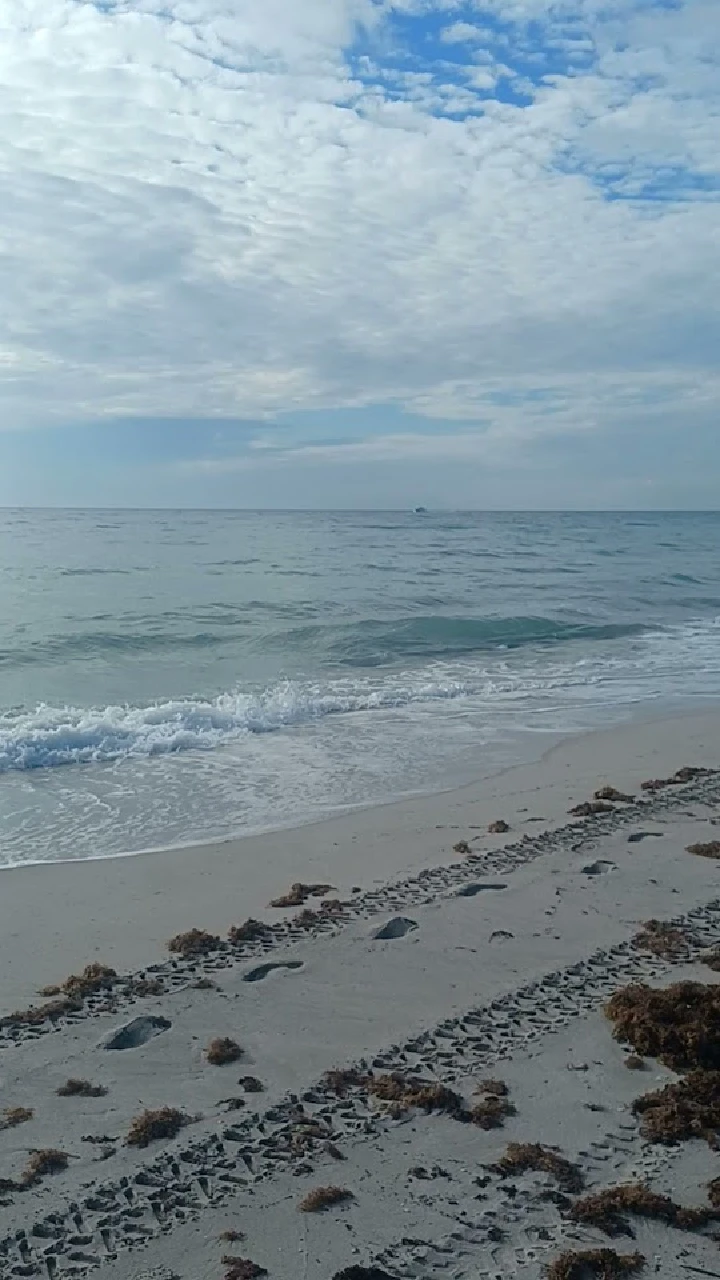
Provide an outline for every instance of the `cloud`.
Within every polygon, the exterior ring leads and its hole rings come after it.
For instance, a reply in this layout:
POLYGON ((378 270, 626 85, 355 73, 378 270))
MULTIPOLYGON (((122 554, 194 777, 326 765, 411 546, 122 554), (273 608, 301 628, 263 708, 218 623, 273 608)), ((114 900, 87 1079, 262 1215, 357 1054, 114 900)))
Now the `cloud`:
MULTIPOLYGON (((685 430, 718 392, 714 374, 719 346, 717 209, 720 175, 720 35, 707 0, 685 0, 671 7, 634 0, 484 0, 471 4, 373 0, 158 0, 4 0, 0 69, 0 237, 8 248, 0 261, 0 361, 6 427, 127 416, 267 418, 295 411, 393 403, 431 419, 483 422, 474 444, 615 423, 634 393, 648 415, 657 411, 645 393, 661 385, 665 411, 683 416, 685 430), (551 387, 551 398, 511 397, 510 392, 551 387)), ((423 435, 373 448, 430 450, 423 435)), ((445 449, 470 449, 466 433, 443 435, 445 449)))

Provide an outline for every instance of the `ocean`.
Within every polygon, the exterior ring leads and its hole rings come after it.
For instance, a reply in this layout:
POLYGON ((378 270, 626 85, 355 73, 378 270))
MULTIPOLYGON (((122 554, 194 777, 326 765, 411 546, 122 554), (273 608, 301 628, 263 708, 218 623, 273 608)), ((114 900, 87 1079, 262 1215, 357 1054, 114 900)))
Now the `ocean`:
POLYGON ((558 736, 720 696, 720 514, 323 513, 222 511, 6 511, 0 512, 0 865, 117 855, 293 825, 356 806, 468 782, 539 753, 558 736))

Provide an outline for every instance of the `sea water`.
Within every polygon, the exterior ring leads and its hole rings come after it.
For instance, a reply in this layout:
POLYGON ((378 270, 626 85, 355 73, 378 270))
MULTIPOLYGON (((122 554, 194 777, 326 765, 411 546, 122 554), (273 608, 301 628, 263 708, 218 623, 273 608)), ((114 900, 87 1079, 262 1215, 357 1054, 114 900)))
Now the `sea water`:
POLYGON ((0 864, 108 856, 290 825, 351 807, 460 783, 497 771, 564 734, 720 695, 720 514, 257 513, 242 511, 15 511, 0 512, 0 864))

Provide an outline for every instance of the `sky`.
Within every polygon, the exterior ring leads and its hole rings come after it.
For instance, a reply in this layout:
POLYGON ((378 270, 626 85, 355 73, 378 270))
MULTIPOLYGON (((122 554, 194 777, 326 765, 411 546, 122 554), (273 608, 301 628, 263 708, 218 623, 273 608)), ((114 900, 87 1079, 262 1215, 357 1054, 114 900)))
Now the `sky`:
POLYGON ((0 505, 343 507, 716 508, 720 486, 720 6, 715 0, 74 0, 0 0, 0 505))

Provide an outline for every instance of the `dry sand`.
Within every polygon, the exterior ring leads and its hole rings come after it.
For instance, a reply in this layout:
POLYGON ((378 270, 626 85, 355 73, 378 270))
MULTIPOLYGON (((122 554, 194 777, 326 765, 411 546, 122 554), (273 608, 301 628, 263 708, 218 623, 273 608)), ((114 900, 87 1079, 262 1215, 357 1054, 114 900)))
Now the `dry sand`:
POLYGON ((710 1227, 694 1233, 639 1221, 633 1240, 612 1241, 567 1219, 571 1200, 547 1173, 528 1171, 506 1179, 492 1168, 510 1142, 547 1144, 578 1164, 589 1190, 640 1180, 686 1204, 703 1206, 718 1159, 705 1141, 658 1147, 642 1140, 631 1100, 677 1076, 654 1060, 631 1072, 602 1009, 607 997, 632 980, 664 986, 683 977, 715 981, 701 954, 720 940, 720 862, 687 854, 685 846, 720 834, 720 771, 648 794, 639 783, 689 765, 720 769, 720 713, 708 713, 599 733, 556 747, 540 761, 461 791, 368 810, 305 828, 214 846, 90 863, 21 868, 0 873, 0 1015, 44 1003, 38 991, 95 962, 111 965, 121 977, 73 1010, 33 1026, 0 1021, 0 1108, 32 1108, 33 1117, 0 1135, 0 1276, 64 1277, 100 1267, 109 1280, 223 1280, 225 1254, 254 1260, 274 1280, 328 1280, 354 1264, 391 1277, 537 1280, 562 1251, 606 1246, 646 1255, 645 1275, 680 1277, 720 1276, 720 1256, 710 1227), (365 1077, 393 1071, 449 1086, 471 1107, 478 1084, 488 1076, 505 1080, 515 1112, 491 1132, 449 1115, 387 1107, 358 1085, 340 1097, 322 1084, 325 1071, 352 1066, 365 1077), (172 959, 164 946, 170 935, 195 927, 223 936, 250 915, 273 928, 250 943, 220 943, 199 960, 172 959), (678 964, 632 947, 639 926, 649 918, 683 918, 691 950, 678 964), (190 1121, 177 1137, 138 1149, 124 1144, 134 1115, 163 1106, 178 1108, 190 1121), (607 782, 637 797, 602 814, 575 819, 567 811, 607 782), (332 891, 298 909, 269 909, 267 903, 297 881, 333 885, 332 891), (33 1150, 67 1152, 67 1168, 25 1187, 21 1177, 33 1150), (347 1188, 353 1198, 321 1213, 301 1213, 297 1204, 315 1187, 347 1188), (239 1062, 210 1066, 204 1049, 215 1037, 230 1037, 243 1047, 239 1062), (56 1096, 69 1078, 107 1089, 103 1097, 56 1096), (508 833, 487 833, 497 818, 508 822, 508 833), (259 1079, 264 1092, 248 1091, 245 1077, 259 1079), (224 1231, 244 1233, 235 1244, 219 1239, 224 1231), (151 981, 154 994, 138 994, 137 981, 151 981))

